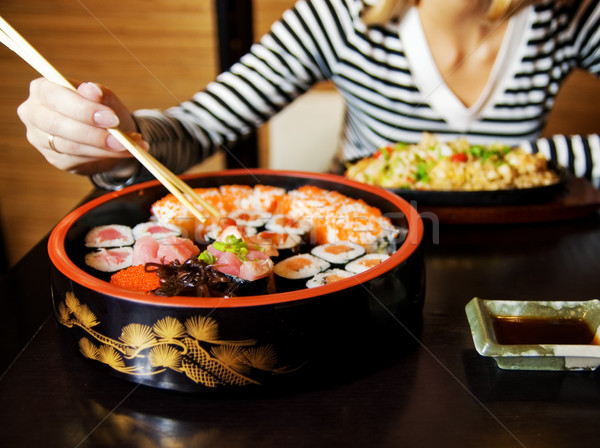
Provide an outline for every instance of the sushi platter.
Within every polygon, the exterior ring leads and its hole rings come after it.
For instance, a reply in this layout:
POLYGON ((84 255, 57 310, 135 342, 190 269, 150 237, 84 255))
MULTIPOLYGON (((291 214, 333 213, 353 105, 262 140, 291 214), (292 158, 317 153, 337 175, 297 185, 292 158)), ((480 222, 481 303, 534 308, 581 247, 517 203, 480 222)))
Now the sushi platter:
POLYGON ((381 362, 415 340, 410 329, 420 327, 424 293, 424 270, 421 246, 423 223, 413 207, 393 193, 334 175, 266 170, 234 170, 189 176, 184 180, 221 214, 201 221, 180 206, 157 181, 145 183, 96 198, 65 217, 54 230, 48 242, 52 268, 53 301, 56 318, 79 352, 94 365, 114 375, 149 386, 189 392, 235 392, 296 387, 332 380, 353 370, 352 361, 359 352, 371 364, 381 362), (382 350, 380 340, 389 340, 389 346, 382 350))

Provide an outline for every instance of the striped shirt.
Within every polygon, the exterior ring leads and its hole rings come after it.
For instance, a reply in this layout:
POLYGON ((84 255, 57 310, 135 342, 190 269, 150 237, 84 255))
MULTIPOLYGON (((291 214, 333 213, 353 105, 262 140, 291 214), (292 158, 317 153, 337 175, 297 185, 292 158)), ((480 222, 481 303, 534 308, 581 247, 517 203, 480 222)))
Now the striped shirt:
MULTIPOLYGON (((418 19, 412 10, 403 19, 380 26, 367 27, 359 18, 364 2, 357 0, 302 0, 297 2, 241 60, 189 100, 165 111, 151 110, 135 111, 134 117, 153 154, 174 171, 181 172, 219 150, 227 150, 320 81, 330 80, 345 100, 345 116, 341 147, 342 159, 347 160, 368 155, 387 143, 420 141, 423 132, 435 133, 442 141, 463 137, 475 144, 501 143, 543 153, 575 173, 598 182, 600 178, 600 139, 598 135, 539 138, 560 86, 573 69, 580 68, 600 77, 600 6, 597 0, 582 0, 560 7, 548 0, 525 9, 511 19, 498 57, 486 89, 476 104, 468 108, 461 105, 433 70, 427 70, 427 50, 418 19)), ((110 175, 93 177, 99 186, 111 186, 110 175)), ((126 183, 141 179, 141 172, 126 183)))

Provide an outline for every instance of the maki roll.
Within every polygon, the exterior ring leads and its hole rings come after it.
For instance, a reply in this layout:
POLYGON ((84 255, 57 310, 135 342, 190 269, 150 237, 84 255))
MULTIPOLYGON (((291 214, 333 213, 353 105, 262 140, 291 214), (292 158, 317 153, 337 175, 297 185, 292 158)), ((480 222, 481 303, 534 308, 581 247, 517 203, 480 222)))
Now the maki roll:
POLYGON ((86 265, 98 271, 108 273, 115 272, 128 267, 132 265, 133 248, 131 247, 134 243, 133 233, 131 227, 124 225, 103 225, 91 229, 86 235, 84 241, 86 247, 95 248, 95 251, 87 253, 84 257, 84 261, 86 265))
POLYGON ((231 234, 235 234, 240 238, 250 237, 256 234, 256 229, 252 227, 246 227, 239 225, 234 225, 221 229, 215 228, 206 233, 204 241, 207 243, 213 243, 211 242, 221 241, 227 236, 231 234))
POLYGON ((234 220, 237 225, 248 227, 258 228, 263 227, 270 218, 271 218, 272 214, 264 211, 258 210, 237 210, 229 214, 229 217, 234 220))
POLYGON ((329 269, 317 274, 311 278, 306 282, 306 288, 312 288, 322 286, 353 276, 354 274, 348 271, 341 269, 333 268, 335 269, 329 269))
POLYGON ((307 280, 317 274, 328 269, 330 265, 328 262, 313 255, 304 253, 292 256, 281 261, 275 264, 273 270, 275 277, 275 285, 278 291, 289 291, 294 289, 298 289, 305 286, 307 280))
POLYGON ((248 240, 264 249, 266 253, 273 257, 277 257, 282 258, 290 256, 300 251, 303 240, 301 236, 282 232, 275 232, 266 230, 248 238, 248 240))
POLYGON ((95 248, 118 247, 134 245, 134 238, 132 230, 129 226, 123 225, 112 224, 110 225, 105 225, 92 228, 85 236, 85 246, 95 248))
POLYGON ((87 265, 98 271, 112 273, 131 266, 132 265, 133 251, 132 247, 126 246, 128 247, 110 248, 99 248, 97 251, 91 252, 85 255, 84 260, 87 265))
POLYGON ((343 266, 347 263, 365 254, 366 250, 364 247, 358 244, 350 242, 338 242, 336 243, 329 243, 320 245, 313 248, 310 252, 314 255, 325 260, 335 266, 343 266))
POLYGON ((162 239, 171 236, 181 236, 181 229, 176 225, 169 223, 161 223, 153 221, 138 224, 131 230, 136 241, 137 240, 145 236, 150 236, 155 239, 162 239))
POLYGON ((274 215, 266 222, 265 226, 266 230, 281 233, 285 233, 303 236, 309 234, 313 227, 311 221, 295 218, 287 215, 279 214, 274 215))
POLYGON ((390 255, 382 253, 371 253, 363 256, 347 264, 345 268, 349 271, 356 274, 364 272, 369 269, 373 267, 378 265, 390 257, 390 255))

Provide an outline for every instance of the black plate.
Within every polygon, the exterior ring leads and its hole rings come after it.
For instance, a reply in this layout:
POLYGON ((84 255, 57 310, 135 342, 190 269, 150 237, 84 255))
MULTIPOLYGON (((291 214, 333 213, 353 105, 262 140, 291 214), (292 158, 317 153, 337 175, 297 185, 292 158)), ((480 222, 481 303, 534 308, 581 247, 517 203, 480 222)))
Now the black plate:
POLYGON ((427 206, 445 206, 520 205, 550 202, 563 193, 570 174, 566 169, 550 162, 549 167, 557 173, 560 181, 551 185, 530 188, 518 189, 467 191, 418 190, 398 188, 387 188, 409 202, 427 206))

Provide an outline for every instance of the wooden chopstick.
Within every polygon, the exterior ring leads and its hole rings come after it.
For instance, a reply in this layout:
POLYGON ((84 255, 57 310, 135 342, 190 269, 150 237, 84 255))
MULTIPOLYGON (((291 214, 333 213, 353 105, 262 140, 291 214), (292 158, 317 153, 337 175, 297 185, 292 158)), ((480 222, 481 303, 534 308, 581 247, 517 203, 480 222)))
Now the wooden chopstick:
MULTIPOLYGON (((195 203, 201 206, 210 214, 215 217, 219 217, 219 211, 196 193, 192 188, 164 166, 150 154, 140 147, 124 133, 119 129, 109 127, 108 131, 162 184, 202 223, 207 219, 194 204, 195 203)), ((0 15, 0 42, 13 51, 45 78, 71 90, 76 91, 75 87, 7 22, 0 15)))
POLYGON ((187 184, 169 170, 150 154, 142 149, 125 134, 117 128, 111 128, 107 130, 122 144, 131 152, 136 159, 188 209, 200 222, 204 222, 207 218, 193 205, 196 203, 204 208, 208 213, 214 217, 219 217, 219 211, 200 196, 187 184))

